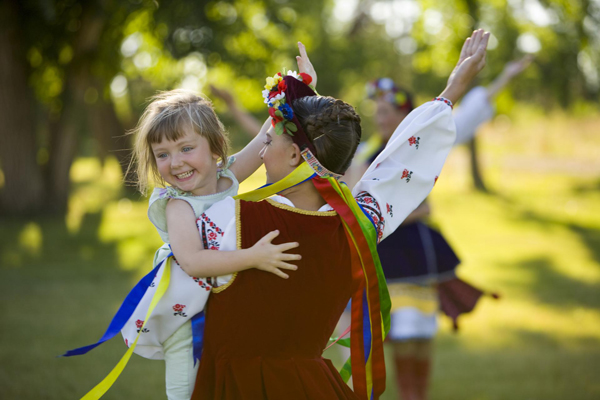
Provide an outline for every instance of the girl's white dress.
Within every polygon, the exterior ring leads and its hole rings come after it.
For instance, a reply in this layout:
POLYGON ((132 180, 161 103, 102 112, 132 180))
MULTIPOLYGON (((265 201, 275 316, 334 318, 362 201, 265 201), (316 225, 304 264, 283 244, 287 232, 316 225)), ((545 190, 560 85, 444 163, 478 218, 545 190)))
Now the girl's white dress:
MULTIPOLYGON (((167 395, 169 399, 189 399, 192 393, 197 367, 194 363, 192 339, 191 318, 203 310, 212 287, 212 280, 205 277, 191 277, 182 270, 174 259, 170 266, 171 277, 169 287, 154 310, 141 333, 134 352, 148 359, 164 359, 166 364, 166 375, 167 395)), ((203 240, 204 248, 216 250, 216 238, 222 234, 213 221, 208 218, 204 213, 211 205, 228 197, 236 195, 240 186, 233 173, 228 169, 235 160, 231 157, 225 169, 219 171, 219 178, 232 180, 231 186, 223 192, 204 196, 194 196, 172 187, 156 188, 150 197, 148 215, 165 244, 155 254, 153 265, 154 268, 171 253, 169 236, 167 231, 166 206, 169 199, 179 199, 187 202, 193 210, 198 228, 203 240)), ((133 343, 146 316, 147 311, 166 265, 163 265, 122 331, 123 338, 128 347, 133 343)))

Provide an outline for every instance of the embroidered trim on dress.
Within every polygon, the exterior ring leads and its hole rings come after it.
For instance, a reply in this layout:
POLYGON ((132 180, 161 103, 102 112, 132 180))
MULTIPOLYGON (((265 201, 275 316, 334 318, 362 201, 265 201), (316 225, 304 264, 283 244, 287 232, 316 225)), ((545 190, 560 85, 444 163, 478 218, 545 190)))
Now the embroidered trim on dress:
POLYGON ((380 242, 383 236, 383 232, 385 227, 385 219, 381 211, 381 209, 376 199, 367 192, 362 190, 355 198, 363 210, 365 210, 369 215, 375 226, 377 233, 377 241, 380 242))
POLYGON ((314 216, 320 216, 324 217, 329 216, 336 216, 338 212, 334 211, 312 211, 300 209, 281 203, 271 199, 266 199, 267 202, 275 207, 300 214, 314 216))
MULTIPOLYGON (((235 207, 236 229, 236 249, 241 250, 241 231, 240 208, 240 200, 235 200, 235 207)), ((232 274, 231 280, 225 284, 221 286, 217 287, 213 287, 212 293, 219 293, 223 291, 229 287, 234 282, 238 275, 238 271, 232 274)))
POLYGON ((301 154, 304 159, 319 176, 324 177, 332 177, 336 179, 340 179, 342 175, 333 172, 324 167, 314 155, 307 146, 305 149, 301 151, 301 154))

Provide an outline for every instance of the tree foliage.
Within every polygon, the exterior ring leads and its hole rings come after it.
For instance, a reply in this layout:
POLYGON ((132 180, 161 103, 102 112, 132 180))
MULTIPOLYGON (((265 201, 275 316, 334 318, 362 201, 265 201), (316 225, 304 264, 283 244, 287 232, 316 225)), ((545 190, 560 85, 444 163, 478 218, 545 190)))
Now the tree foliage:
POLYGON ((319 74, 319 93, 341 97, 357 106, 362 116, 372 116, 373 105, 363 99, 365 81, 388 75, 425 99, 439 93, 459 53, 463 38, 478 26, 494 32, 486 70, 480 81, 485 84, 500 72, 506 62, 526 52, 536 53, 535 64, 502 95, 499 108, 506 113, 515 101, 535 103, 545 109, 577 107, 582 101, 597 104, 600 85, 600 2, 596 0, 451 0, 440 2, 430 0, 348 1, 287 0, 237 1, 64 0, 26 1, 7 0, 0 5, 0 83, 0 112, 4 122, 0 136, 0 212, 7 214, 66 211, 69 188, 69 170, 74 157, 81 154, 102 157, 113 154, 126 165, 128 141, 119 137, 134 124, 148 97, 157 91, 181 86, 203 92, 208 82, 230 89, 241 104, 259 116, 265 116, 260 93, 265 77, 285 68, 295 69, 296 41, 304 42, 319 74))

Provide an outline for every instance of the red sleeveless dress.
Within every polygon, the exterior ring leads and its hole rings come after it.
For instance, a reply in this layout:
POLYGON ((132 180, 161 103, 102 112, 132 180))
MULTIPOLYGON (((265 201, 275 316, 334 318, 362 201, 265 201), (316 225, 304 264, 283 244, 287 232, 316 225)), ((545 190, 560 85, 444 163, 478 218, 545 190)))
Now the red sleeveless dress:
POLYGON ((300 247, 290 252, 302 254, 303 259, 297 262, 298 270, 289 272, 290 278, 285 280, 269 273, 253 269, 238 273, 229 284, 217 289, 210 297, 207 306, 204 348, 192 399, 246 399, 250 400, 271 399, 299 400, 318 399, 359 399, 343 381, 330 361, 322 358, 322 353, 352 293, 351 258, 347 240, 341 220, 335 212, 312 212, 296 209, 269 200, 258 202, 237 201, 238 248, 249 248, 270 231, 277 229, 281 232, 274 242, 279 243, 294 241, 300 242, 300 247))

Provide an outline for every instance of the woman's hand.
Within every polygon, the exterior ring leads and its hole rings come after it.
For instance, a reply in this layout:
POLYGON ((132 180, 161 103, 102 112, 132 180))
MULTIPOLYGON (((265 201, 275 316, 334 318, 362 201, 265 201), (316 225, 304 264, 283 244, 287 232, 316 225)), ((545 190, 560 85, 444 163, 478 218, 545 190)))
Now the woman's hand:
POLYGON ((467 38, 462 48, 459 60, 456 66, 449 77, 446 88, 440 96, 448 99, 453 103, 457 102, 465 93, 470 83, 483 68, 485 66, 486 50, 490 34, 480 29, 473 32, 472 36, 467 38))
POLYGON ((305 73, 311 76, 312 80, 311 84, 316 90, 317 82, 317 75, 315 70, 313 66, 308 57, 305 46, 300 42, 298 42, 298 46, 300 55, 296 57, 299 73, 305 73))
POLYGON ((301 255, 284 253, 286 251, 298 247, 300 243, 292 242, 276 245, 271 243, 280 233, 276 230, 269 233, 262 238, 253 246, 249 249, 250 255, 254 261, 255 268, 259 269, 263 271, 270 272, 286 280, 289 276, 280 270, 297 270, 297 266, 285 262, 285 261, 298 260, 302 259, 301 255))

